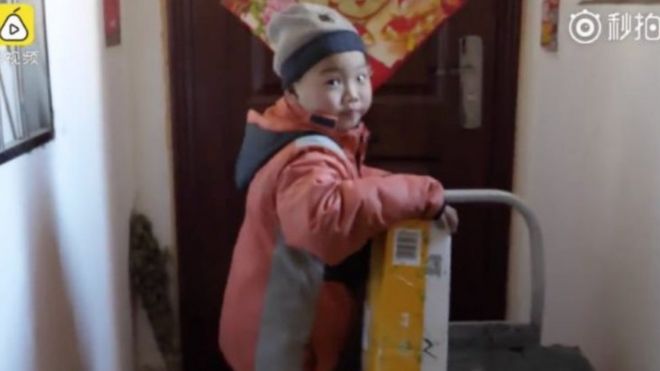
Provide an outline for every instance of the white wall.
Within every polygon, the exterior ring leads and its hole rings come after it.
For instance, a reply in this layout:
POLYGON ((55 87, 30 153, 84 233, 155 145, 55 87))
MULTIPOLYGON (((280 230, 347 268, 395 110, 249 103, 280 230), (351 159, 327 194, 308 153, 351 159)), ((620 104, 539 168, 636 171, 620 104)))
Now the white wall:
MULTIPOLYGON (((525 1, 517 132, 515 191, 527 199, 540 218, 545 233, 548 288, 544 340, 548 343, 578 344, 584 349, 599 371, 660 371, 660 288, 660 181, 660 123, 658 108, 660 44, 640 41, 616 42, 600 41, 590 46, 575 44, 568 35, 569 15, 582 9, 575 0, 562 1, 558 53, 545 52, 539 45, 541 1, 525 1)), ((516 319, 524 319, 527 308, 527 253, 521 228, 517 225, 511 280, 514 287, 510 296, 510 316, 516 319)), ((607 14, 617 10, 660 14, 660 5, 648 6, 590 6, 591 11, 598 11, 607 26, 607 14)))
MULTIPOLYGON (((75 327, 71 293, 67 287, 63 264, 57 241, 57 235, 67 233, 57 225, 54 207, 57 195, 48 188, 51 182, 50 161, 54 151, 51 144, 48 149, 41 149, 0 166, 0 236, 2 243, 0 247, 0 296, 2 300, 0 307, 0 370, 80 370, 82 362, 79 337, 75 327)), ((102 229, 92 219, 80 225, 95 231, 102 229)), ((82 186, 75 189, 85 192, 88 188, 82 186)))
POLYGON ((166 0, 123 1, 122 13, 126 50, 130 67, 130 87, 134 127, 135 142, 136 192, 135 207, 149 216, 152 220, 155 233, 163 245, 171 247, 175 244, 172 160, 172 154, 170 132, 170 105, 167 32, 166 25, 166 0))
MULTIPOLYGON (((123 42, 119 49, 123 56, 122 63, 127 65, 125 86, 122 93, 130 112, 129 122, 132 129, 135 166, 135 180, 134 209, 148 216, 153 224, 154 233, 163 247, 167 248, 174 264, 176 256, 175 245, 172 158, 170 131, 169 83, 169 71, 167 63, 166 0, 143 0, 139 1, 123 1, 122 6, 123 42)), ((139 367, 159 368, 164 367, 144 312, 140 306, 134 315, 135 363, 139 367)), ((169 273, 173 276, 171 282, 175 286, 176 278, 174 265, 169 273)), ((174 299, 176 296, 176 287, 171 287, 174 299)))
POLYGON ((1 234, 10 241, 2 246, 10 258, 1 260, 2 283, 3 311, 0 315, 1 341, 0 370, 112 370, 125 369, 127 358, 118 348, 123 340, 116 335, 121 332, 116 321, 120 309, 114 293, 112 228, 108 218, 111 213, 107 177, 104 133, 103 98, 101 94, 100 23, 100 8, 95 3, 79 0, 64 7, 47 3, 48 33, 55 127, 57 139, 46 146, 14 160, 0 167, 1 202, 0 225, 9 225, 1 234), (71 8, 86 16, 71 23, 71 8))
POLYGON ((166 74, 162 3, 156 0, 122 3, 123 41, 121 46, 108 49, 104 47, 101 3, 73 0, 64 6, 46 1, 49 52, 56 139, 45 146, 0 166, 0 298, 0 370, 30 371, 131 370, 133 345, 127 271, 129 216, 133 208, 145 212, 154 219, 154 228, 158 238, 170 247, 173 243, 171 181, 166 74))

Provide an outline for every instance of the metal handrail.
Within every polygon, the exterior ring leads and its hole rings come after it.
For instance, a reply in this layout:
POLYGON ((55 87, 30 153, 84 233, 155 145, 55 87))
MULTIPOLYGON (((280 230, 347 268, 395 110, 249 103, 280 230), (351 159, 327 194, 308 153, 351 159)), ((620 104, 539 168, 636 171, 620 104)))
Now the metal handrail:
POLYGON ((538 220, 530 208, 518 197, 508 192, 491 189, 462 190, 447 190, 445 193, 445 199, 448 204, 471 203, 496 203, 509 205, 520 213, 524 219, 528 228, 531 260, 531 296, 532 300, 531 305, 531 323, 540 333, 542 326, 545 292, 545 270, 543 248, 542 232, 538 220))

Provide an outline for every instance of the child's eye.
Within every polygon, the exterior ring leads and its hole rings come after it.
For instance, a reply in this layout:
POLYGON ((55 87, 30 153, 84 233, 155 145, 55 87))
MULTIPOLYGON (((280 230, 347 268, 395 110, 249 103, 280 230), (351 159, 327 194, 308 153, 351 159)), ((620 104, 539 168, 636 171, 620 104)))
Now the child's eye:
POLYGON ((331 79, 326 81, 326 85, 333 87, 339 86, 341 83, 342 82, 338 79, 331 79))
POLYGON ((368 78, 368 75, 366 74, 361 74, 357 76, 357 81, 361 83, 366 82, 368 78))

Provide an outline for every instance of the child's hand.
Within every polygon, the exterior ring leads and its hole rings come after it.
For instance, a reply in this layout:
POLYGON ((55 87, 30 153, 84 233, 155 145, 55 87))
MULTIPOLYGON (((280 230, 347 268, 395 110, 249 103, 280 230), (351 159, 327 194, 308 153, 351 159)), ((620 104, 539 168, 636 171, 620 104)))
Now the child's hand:
POLYGON ((456 233, 458 228, 459 222, 459 218, 456 209, 448 205, 447 205, 444 210, 440 217, 436 219, 436 223, 442 227, 448 228, 451 233, 456 233))

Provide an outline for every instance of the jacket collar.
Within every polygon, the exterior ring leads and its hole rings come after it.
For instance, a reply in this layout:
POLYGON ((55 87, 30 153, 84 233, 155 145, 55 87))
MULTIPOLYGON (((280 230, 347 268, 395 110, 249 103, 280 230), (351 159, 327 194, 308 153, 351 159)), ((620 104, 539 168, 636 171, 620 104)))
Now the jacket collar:
MULTIPOLYGON (((363 158, 366 151, 366 146, 370 134, 364 123, 360 123, 355 127, 348 130, 340 130, 335 127, 336 118, 330 116, 311 114, 294 101, 284 96, 277 101, 274 105, 266 109, 264 113, 260 114, 254 111, 248 112, 248 122, 254 123, 265 129, 280 132, 310 131, 325 135, 333 139, 351 154, 360 153, 363 158)), ((362 162, 362 158, 356 158, 356 161, 362 162)))

